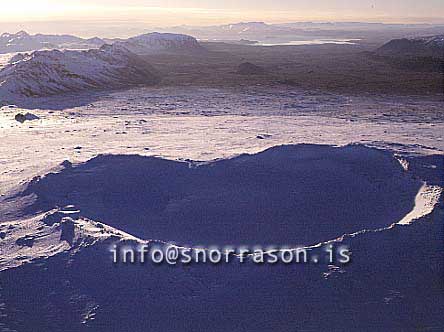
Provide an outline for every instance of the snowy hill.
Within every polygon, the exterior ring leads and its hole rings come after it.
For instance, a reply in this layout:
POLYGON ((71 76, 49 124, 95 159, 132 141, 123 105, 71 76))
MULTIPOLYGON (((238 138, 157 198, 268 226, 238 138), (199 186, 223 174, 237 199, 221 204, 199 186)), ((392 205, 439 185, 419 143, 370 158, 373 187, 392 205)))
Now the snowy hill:
POLYGON ((98 49, 94 49, 86 51, 62 51, 56 50, 38 51, 28 54, 14 56, 10 61, 0 72, 0 98, 7 100, 13 100, 18 97, 36 97, 47 96, 62 93, 94 89, 104 89, 119 88, 131 85, 144 84, 153 84, 157 82, 158 78, 154 70, 147 62, 120 45, 105 45, 98 49))
POLYGON ((4 33, 0 35, 0 53, 24 52, 29 51, 45 49, 52 49, 56 48, 63 49, 63 48, 70 49, 86 49, 99 47, 105 44, 103 40, 99 38, 84 39, 82 38, 70 35, 49 35, 41 34, 31 35, 24 31, 19 32, 14 34, 4 33))
POLYGON ((423 56, 444 57, 444 35, 439 35, 433 36, 414 38, 410 39, 405 38, 401 39, 396 39, 392 40, 381 47, 377 51, 377 53, 382 55, 397 56, 423 56))
POLYGON ((116 43, 124 46, 136 54, 147 54, 168 52, 188 52, 186 53, 195 52, 201 52, 205 50, 194 37, 182 34, 162 33, 153 32, 155 33, 149 33, 130 38, 125 41, 116 43))
MULTIPOLYGON (((117 41, 111 45, 105 45, 85 51, 73 50, 50 50, 36 51, 30 54, 19 53, 15 55, 10 55, 9 63, 0 69, 0 98, 4 101, 13 101, 17 98, 50 96, 55 94, 93 89, 97 90, 119 88, 140 84, 153 84, 159 81, 154 69, 143 59, 138 55, 165 53, 190 53, 199 52, 204 50, 195 38, 187 35, 151 33, 138 36, 122 41, 117 41)), ((5 34, 0 37, 11 42, 8 47, 18 46, 14 49, 41 48, 44 46, 67 44, 74 42, 80 38, 69 36, 55 36, 39 35, 31 36, 24 32, 13 35, 5 34)), ((91 44, 97 45, 101 43, 101 39, 90 39, 91 44)))

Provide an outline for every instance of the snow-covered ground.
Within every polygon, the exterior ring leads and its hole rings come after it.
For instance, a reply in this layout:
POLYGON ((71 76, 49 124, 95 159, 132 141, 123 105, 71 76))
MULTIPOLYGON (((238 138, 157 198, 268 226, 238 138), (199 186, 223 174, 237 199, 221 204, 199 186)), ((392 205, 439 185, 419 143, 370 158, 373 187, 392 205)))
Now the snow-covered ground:
POLYGON ((0 108, 0 268, 3 282, 0 286, 0 328, 28 331, 65 330, 79 331, 146 330, 146 325, 158 331, 235 330, 241 321, 244 331, 295 330, 415 331, 417 327, 439 331, 444 327, 438 319, 444 307, 444 293, 439 283, 442 269, 442 188, 444 116, 439 98, 367 96, 354 97, 316 92, 255 87, 239 91, 184 87, 165 87, 25 100, 20 107, 7 106, 0 108), (250 241, 299 242, 316 251, 329 242, 351 246, 353 263, 344 267, 332 265, 259 267, 230 265, 155 270, 152 266, 113 267, 108 257, 111 243, 171 242, 185 245, 250 241), (40 118, 20 123, 13 118, 28 111, 40 118), (229 309, 235 302, 248 310, 229 309), (293 145, 258 152, 283 144, 293 145), (209 164, 194 162, 223 159, 209 164), (383 309, 377 318, 372 314, 383 309))
POLYGON ((1 195, 19 183, 48 170, 66 160, 81 162, 103 153, 153 155, 171 159, 210 160, 229 157, 243 153, 257 152, 276 145, 306 143, 340 145, 359 143, 391 149, 403 153, 411 152, 441 154, 444 150, 444 115, 442 111, 442 102, 434 100, 424 101, 419 98, 350 97, 307 92, 258 90, 238 92, 210 89, 178 88, 139 88, 131 90, 91 96, 83 95, 74 98, 85 106, 70 107, 72 96, 46 99, 46 104, 52 107, 67 105, 63 110, 34 109, 29 111, 39 116, 40 120, 28 121, 22 124, 14 120, 15 113, 27 111, 23 109, 3 107, 0 112, 0 189, 1 195))
POLYGON ((4 54, 0 54, 0 70, 9 63, 9 60, 17 53, 8 53, 4 54))

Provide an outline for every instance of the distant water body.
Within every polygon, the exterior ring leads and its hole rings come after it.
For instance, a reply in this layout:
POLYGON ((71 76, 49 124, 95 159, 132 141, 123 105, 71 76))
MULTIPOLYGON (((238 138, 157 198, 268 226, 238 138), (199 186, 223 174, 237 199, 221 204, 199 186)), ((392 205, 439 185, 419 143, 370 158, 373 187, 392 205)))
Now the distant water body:
POLYGON ((355 43, 361 39, 313 39, 311 40, 299 40, 283 42, 270 43, 268 42, 262 42, 254 43, 255 46, 290 46, 311 45, 334 44, 345 45, 352 45, 357 44, 355 43))

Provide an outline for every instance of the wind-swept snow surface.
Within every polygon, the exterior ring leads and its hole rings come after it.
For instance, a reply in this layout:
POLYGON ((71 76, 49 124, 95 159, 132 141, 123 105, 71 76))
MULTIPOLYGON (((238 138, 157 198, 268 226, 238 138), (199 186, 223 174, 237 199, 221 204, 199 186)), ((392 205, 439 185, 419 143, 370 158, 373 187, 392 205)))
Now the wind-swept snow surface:
POLYGON ((24 194, 36 196, 36 203, 24 210, 30 213, 72 204, 78 208, 84 216, 94 220, 102 220, 110 225, 140 237, 177 241, 184 244, 222 245, 239 244, 250 245, 279 243, 310 244, 367 228, 377 228, 389 225, 399 220, 413 208, 414 198, 422 184, 407 175, 396 160, 389 154, 359 146, 351 146, 340 148, 302 145, 276 147, 253 156, 240 156, 233 159, 190 167, 188 163, 134 156, 100 156, 78 167, 70 167, 57 174, 49 174, 29 185, 24 194))
MULTIPOLYGON (((2 212, 1 219, 20 213, 29 216, 0 223, 2 259, 2 288, 0 293, 2 328, 20 331, 87 330, 99 331, 120 330, 147 331, 218 331, 236 330, 241 325, 245 331, 344 330, 371 331, 376 328, 386 331, 415 331, 420 327, 438 331, 444 327, 440 319, 444 305, 444 292, 440 279, 444 270, 442 259, 443 221, 441 208, 437 205, 439 192, 430 193, 432 208, 422 208, 418 222, 402 225, 395 225, 412 211, 418 211, 418 195, 424 194, 423 180, 442 188, 442 165, 430 167, 443 157, 411 157, 408 171, 401 166, 392 153, 357 145, 342 147, 299 145, 272 148, 261 153, 207 163, 169 161, 157 158, 136 156, 101 156, 75 166, 65 161, 60 169, 34 180, 15 193, 4 196, 1 204, 11 207, 2 212), (132 245, 161 236, 179 245, 186 241, 213 244, 232 244, 274 241, 274 245, 326 240, 343 232, 349 233, 362 230, 340 240, 352 250, 353 263, 342 267, 322 264, 304 265, 259 265, 238 263, 215 265, 166 266, 149 264, 112 265, 109 249, 115 243, 132 245)), ((321 248, 312 248, 313 253, 321 253, 321 248)))
POLYGON ((254 88, 238 91, 200 88, 139 87, 131 90, 33 98, 0 108, 0 330, 25 332, 56 331, 182 331, 186 332, 267 331, 291 332, 298 331, 443 331, 444 220, 442 202, 444 159, 442 100, 411 97, 349 96, 281 88, 254 88), (157 245, 167 242, 186 247, 257 244, 308 246, 311 254, 325 255, 323 245, 347 246, 351 251, 351 264, 322 263, 301 265, 238 263, 212 265, 198 264, 170 266, 147 264, 113 264, 110 250, 116 243, 122 246, 157 245), (39 119, 19 123, 14 116, 31 112, 39 119))
POLYGON ((37 51, 30 54, 13 57, 10 61, 0 72, 0 96, 2 103, 28 97, 38 97, 77 91, 119 88, 132 85, 145 84, 149 85, 156 83, 159 79, 154 70, 148 63, 122 46, 114 45, 105 45, 100 48, 86 51, 61 51, 57 50, 45 51, 37 51))

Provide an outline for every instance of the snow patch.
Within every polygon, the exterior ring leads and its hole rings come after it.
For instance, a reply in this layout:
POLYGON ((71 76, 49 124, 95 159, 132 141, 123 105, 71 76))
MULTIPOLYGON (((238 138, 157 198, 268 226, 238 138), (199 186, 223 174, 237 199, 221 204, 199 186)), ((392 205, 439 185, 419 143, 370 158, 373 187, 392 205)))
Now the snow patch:
POLYGON ((402 220, 397 223, 399 225, 408 225, 421 218, 431 213, 439 202, 443 189, 437 186, 430 186, 424 183, 415 198, 415 203, 414 207, 402 220))

